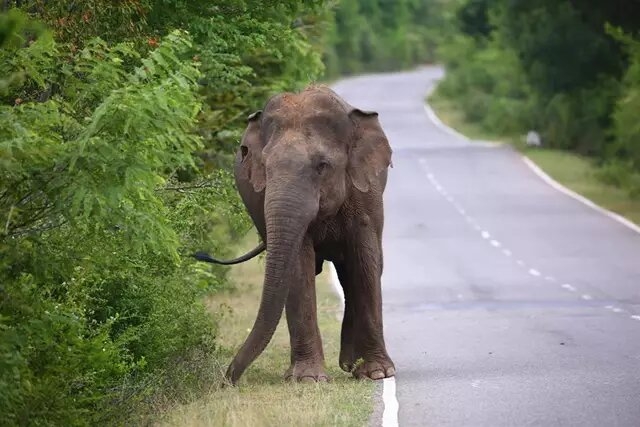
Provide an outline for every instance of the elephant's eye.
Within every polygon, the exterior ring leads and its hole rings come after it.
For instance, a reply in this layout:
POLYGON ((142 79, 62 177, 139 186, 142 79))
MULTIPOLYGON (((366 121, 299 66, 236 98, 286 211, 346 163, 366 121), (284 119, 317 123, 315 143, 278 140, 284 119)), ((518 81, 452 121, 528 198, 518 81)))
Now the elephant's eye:
POLYGON ((318 174, 322 174, 328 169, 329 165, 330 164, 326 161, 321 161, 317 164, 316 169, 318 173, 318 174))

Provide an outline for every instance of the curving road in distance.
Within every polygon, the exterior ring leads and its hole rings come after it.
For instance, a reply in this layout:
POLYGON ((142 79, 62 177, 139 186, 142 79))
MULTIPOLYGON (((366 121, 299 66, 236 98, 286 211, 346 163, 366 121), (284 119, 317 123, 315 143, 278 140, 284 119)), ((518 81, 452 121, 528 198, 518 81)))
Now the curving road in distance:
MULTIPOLYGON (((365 76, 342 80, 332 87, 350 103, 360 108, 376 110, 392 146, 394 168, 390 170, 385 199, 385 212, 383 293, 385 332, 388 349, 398 368, 396 380, 399 426, 640 426, 640 233, 558 191, 540 178, 513 148, 471 142, 446 132, 429 119, 423 104, 425 95, 443 73, 438 67, 428 67, 410 72, 365 76)), ((382 402, 372 423, 381 424, 382 402)))

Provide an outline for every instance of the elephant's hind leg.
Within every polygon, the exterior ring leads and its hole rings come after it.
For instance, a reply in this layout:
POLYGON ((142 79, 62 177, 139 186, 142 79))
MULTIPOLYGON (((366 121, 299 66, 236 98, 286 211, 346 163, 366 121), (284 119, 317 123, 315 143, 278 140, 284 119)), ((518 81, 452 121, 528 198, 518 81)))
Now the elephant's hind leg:
POLYGON ((316 263, 313 245, 309 239, 305 239, 301 248, 296 279, 291 283, 286 304, 286 316, 290 335, 291 351, 291 365, 285 374, 285 378, 300 381, 328 381, 324 368, 324 358, 320 332, 318 327, 316 303, 315 274, 316 263))

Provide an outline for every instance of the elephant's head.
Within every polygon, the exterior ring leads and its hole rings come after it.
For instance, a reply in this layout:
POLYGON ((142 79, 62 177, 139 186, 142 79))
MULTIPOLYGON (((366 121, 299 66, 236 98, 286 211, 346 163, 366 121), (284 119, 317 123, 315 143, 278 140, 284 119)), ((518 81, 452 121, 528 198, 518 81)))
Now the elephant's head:
POLYGON ((391 161, 391 150, 376 113, 363 111, 348 105, 327 87, 312 87, 298 94, 281 94, 270 99, 263 110, 251 115, 240 148, 241 162, 238 173, 240 179, 250 182, 256 193, 264 192, 264 209, 267 237, 267 255, 264 287, 258 315, 252 331, 227 371, 227 378, 234 384, 249 364, 262 352, 270 340, 281 317, 291 279, 298 268, 298 254, 304 237, 312 223, 335 215, 354 192, 366 193, 374 186, 381 173, 385 173, 391 161))

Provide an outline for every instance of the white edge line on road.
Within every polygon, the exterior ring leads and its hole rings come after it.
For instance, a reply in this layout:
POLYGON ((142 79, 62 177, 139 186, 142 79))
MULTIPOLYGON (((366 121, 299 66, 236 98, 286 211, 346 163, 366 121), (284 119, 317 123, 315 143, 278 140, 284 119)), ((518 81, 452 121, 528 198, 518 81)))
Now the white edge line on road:
MULTIPOLYGON (((530 159, 523 154, 522 158, 526 165, 537 175, 550 186, 568 196, 605 215, 636 232, 640 234, 640 226, 618 214, 604 208, 583 196, 578 194, 559 183, 552 178, 530 159)), ((469 138, 444 124, 437 116, 429 104, 423 103, 424 109, 428 117, 434 124, 438 128, 465 141, 470 141, 469 138)), ((435 87, 435 85, 429 89, 427 96, 431 94, 435 87)))
MULTIPOLYGON (((395 377, 383 379, 383 392, 382 397, 384 408, 382 418, 382 427, 398 427, 398 418, 399 404, 396 395, 396 386, 395 377)), ((339 281, 338 275, 333 263, 329 263, 329 267, 332 287, 334 291, 340 298, 340 305, 344 310, 344 293, 339 281)))
POLYGON ((424 109, 429 119, 433 122, 436 127, 445 132, 456 137, 461 139, 465 141, 471 141, 466 136, 447 126, 439 119, 433 110, 428 103, 424 103, 424 109))
POLYGON ((398 418, 399 404, 396 395, 396 383, 394 377, 392 377, 383 379, 383 398, 384 408, 382 420, 382 427, 398 427, 398 418))
POLYGON ((329 266, 332 287, 334 291, 340 298, 340 305, 344 311, 344 293, 339 281, 338 275, 334 265, 332 262, 328 262, 329 266))
POLYGON ((552 178, 530 159, 524 155, 522 158, 526 165, 537 175, 550 186, 559 191, 567 195, 593 209, 605 215, 640 234, 640 226, 639 226, 618 214, 601 207, 585 197, 569 189, 556 181, 552 178))

